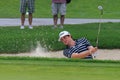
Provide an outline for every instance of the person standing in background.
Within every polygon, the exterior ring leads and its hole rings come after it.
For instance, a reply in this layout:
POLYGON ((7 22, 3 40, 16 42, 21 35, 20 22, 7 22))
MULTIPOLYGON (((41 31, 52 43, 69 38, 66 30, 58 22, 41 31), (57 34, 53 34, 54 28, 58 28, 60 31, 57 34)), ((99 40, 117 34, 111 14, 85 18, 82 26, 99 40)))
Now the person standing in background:
POLYGON ((57 27, 58 15, 60 12, 60 28, 63 28, 64 22, 66 11, 66 0, 52 0, 52 8, 53 20, 54 24, 53 28, 56 28, 57 27))
POLYGON ((34 11, 34 6, 35 0, 20 0, 20 5, 21 19, 21 24, 20 29, 24 29, 25 15, 28 15, 29 27, 29 29, 33 29, 32 22, 33 15, 32 17, 32 15, 34 11), (28 8, 28 12, 27 10, 28 8))

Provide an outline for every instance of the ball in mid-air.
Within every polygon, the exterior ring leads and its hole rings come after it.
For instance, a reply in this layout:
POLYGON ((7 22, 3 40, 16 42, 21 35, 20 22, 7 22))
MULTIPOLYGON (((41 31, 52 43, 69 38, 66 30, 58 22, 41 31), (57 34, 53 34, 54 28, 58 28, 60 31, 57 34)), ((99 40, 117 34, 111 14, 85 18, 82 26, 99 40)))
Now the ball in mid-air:
POLYGON ((26 15, 30 14, 28 13, 30 12, 26 12, 26 15))

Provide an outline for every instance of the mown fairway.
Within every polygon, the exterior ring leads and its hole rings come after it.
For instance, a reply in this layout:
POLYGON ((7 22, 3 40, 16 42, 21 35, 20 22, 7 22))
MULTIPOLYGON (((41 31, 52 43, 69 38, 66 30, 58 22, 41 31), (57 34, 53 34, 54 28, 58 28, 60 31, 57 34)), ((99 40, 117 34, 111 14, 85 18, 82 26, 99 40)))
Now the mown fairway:
MULTIPOLYGON (((98 9, 98 6, 101 5, 102 5, 104 9, 104 13, 103 18, 115 18, 119 19, 120 18, 119 14, 120 16, 120 5, 119 7, 120 0, 114 0, 116 1, 112 0, 72 0, 72 2, 71 3, 67 5, 67 13, 66 17, 69 18, 99 18, 100 12, 98 9)), ((20 6, 20 0, 0 0, 0 18, 19 18, 20 16, 19 8, 20 6)), ((48 18, 52 17, 51 8, 51 0, 34 0, 36 1, 35 4, 35 12, 34 17, 39 18, 48 18)))
POLYGON ((39 58, 11 58, 5 59, 7 58, 0 58, 0 79, 3 80, 120 80, 120 69, 119 71, 120 66, 119 62, 115 61, 99 61, 83 60, 79 60, 63 59, 59 59, 39 58))

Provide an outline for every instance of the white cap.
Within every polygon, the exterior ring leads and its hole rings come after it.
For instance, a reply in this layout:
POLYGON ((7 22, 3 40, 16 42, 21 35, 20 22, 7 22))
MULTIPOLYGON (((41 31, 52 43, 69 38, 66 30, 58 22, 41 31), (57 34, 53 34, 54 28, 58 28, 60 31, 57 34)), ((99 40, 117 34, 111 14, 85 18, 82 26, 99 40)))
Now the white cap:
POLYGON ((67 31, 63 31, 59 33, 59 37, 58 41, 60 41, 62 37, 63 37, 71 34, 67 31))

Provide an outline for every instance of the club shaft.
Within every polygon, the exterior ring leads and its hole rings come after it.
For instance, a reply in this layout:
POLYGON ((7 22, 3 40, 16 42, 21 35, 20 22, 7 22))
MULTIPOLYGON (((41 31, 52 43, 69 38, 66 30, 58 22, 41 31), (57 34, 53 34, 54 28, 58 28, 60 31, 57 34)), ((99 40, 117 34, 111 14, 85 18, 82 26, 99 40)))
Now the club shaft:
POLYGON ((96 47, 98 47, 99 39, 99 38, 101 27, 102 15, 101 13, 100 17, 98 29, 97 38, 96 43, 96 47))

